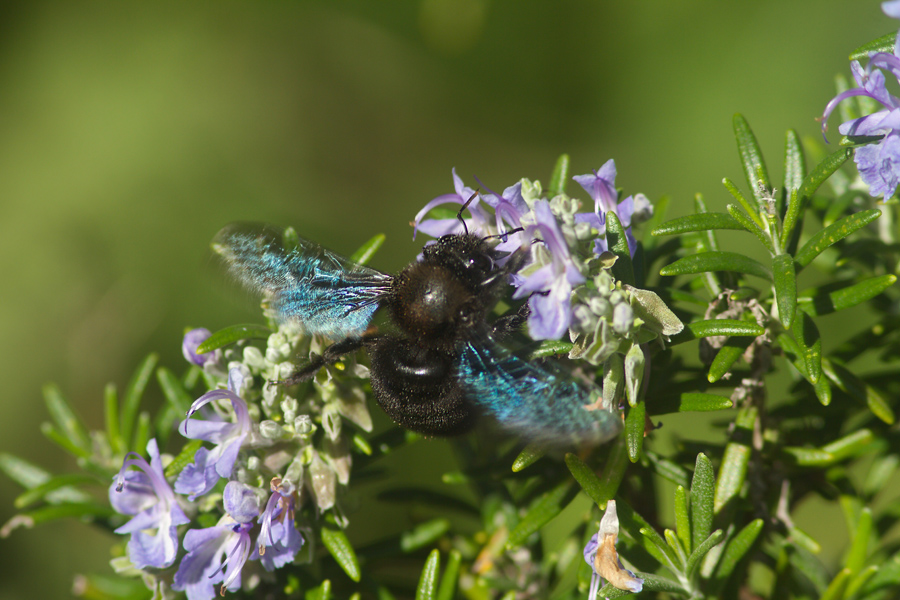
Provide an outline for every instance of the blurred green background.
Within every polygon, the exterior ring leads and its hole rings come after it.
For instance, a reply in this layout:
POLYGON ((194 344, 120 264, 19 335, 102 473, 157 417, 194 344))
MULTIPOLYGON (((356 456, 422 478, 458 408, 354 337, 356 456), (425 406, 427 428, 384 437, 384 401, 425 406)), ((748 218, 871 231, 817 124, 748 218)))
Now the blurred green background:
MULTIPOLYGON (((432 197, 452 190, 451 167, 472 185, 474 174, 496 191, 525 176, 547 179, 556 156, 568 151, 578 174, 616 158, 619 187, 650 196, 674 195, 673 215, 687 213, 694 192, 703 192, 713 207, 725 205, 721 177, 742 178, 731 131, 732 113, 743 112, 753 126, 778 181, 785 128, 796 127, 803 136, 818 136, 816 118, 834 93, 833 75, 848 72, 846 56, 852 48, 896 28, 874 1, 808 0, 594 2, 518 0, 437 0, 378 2, 361 0, 321 2, 93 3, 5 2, 0 9, 0 322, 3 383, 0 448, 62 472, 71 464, 38 433, 46 417, 39 389, 47 380, 59 383, 91 427, 100 427, 102 388, 110 380, 123 388, 133 367, 150 351, 160 351, 162 363, 181 370, 180 340, 185 326, 221 327, 258 318, 249 302, 218 284, 205 265, 208 241, 222 225, 238 219, 294 225, 300 234, 346 254, 378 231, 389 237, 373 266, 392 271, 408 262, 422 244, 411 240, 410 218, 432 197)), ((110 538, 75 523, 53 525, 0 540, 0 599, 67 598, 74 572, 108 572, 110 538)), ((0 522, 9 519, 17 488, 4 478, 0 480, 0 522)))

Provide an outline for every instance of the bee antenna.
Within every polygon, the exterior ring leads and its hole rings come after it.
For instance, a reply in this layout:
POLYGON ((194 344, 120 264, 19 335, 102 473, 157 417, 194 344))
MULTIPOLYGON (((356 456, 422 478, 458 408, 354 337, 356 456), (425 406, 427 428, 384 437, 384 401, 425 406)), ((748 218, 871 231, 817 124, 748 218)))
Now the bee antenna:
POLYGON ((501 239, 504 243, 508 240, 508 236, 517 233, 522 232, 526 229, 520 226, 510 230, 497 234, 486 236, 483 240, 489 240, 495 238, 501 239))
POLYGON ((459 210, 457 214, 457 218, 463 226, 466 235, 468 235, 468 229, 464 220, 462 214, 477 197, 480 191, 476 190, 466 201, 459 210))

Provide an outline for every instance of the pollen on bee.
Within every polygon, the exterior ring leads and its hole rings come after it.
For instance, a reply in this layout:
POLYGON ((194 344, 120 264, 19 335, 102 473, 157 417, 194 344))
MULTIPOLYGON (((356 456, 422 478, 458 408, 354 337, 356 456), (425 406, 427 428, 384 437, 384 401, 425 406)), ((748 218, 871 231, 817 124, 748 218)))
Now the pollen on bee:
POLYGON ((339 371, 343 371, 346 369, 346 365, 342 362, 338 361, 333 364, 333 367, 339 371))

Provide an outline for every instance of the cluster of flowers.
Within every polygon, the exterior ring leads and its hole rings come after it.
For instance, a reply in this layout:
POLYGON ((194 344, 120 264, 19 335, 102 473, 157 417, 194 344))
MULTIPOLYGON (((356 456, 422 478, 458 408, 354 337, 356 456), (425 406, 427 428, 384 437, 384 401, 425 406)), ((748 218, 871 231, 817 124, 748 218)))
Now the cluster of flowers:
POLYGON ((575 323, 575 332, 583 332, 584 315, 574 313, 571 299, 573 290, 585 285, 593 273, 601 271, 592 259, 608 251, 605 235, 607 212, 615 212, 624 228, 631 253, 636 250, 636 242, 630 228, 652 216, 652 206, 643 193, 627 197, 619 203, 615 186, 616 168, 613 160, 609 160, 597 172, 572 178, 593 198, 594 211, 579 214, 580 202, 563 194, 550 199, 544 198, 540 183, 524 179, 498 194, 490 191, 481 195, 465 185, 453 170, 455 193, 440 196, 432 200, 415 216, 416 229, 434 237, 465 231, 463 224, 456 218, 424 219, 428 212, 436 206, 451 203, 466 205, 471 217, 465 220, 465 230, 486 235, 501 235, 503 240, 496 249, 511 252, 520 247, 532 247, 532 261, 511 282, 516 288, 513 298, 529 297, 531 312, 528 323, 530 336, 535 340, 560 339, 575 323))
MULTIPOLYGON (((114 510, 133 518, 115 531, 129 535, 127 568, 138 569, 152 588, 184 591, 190 600, 211 600, 219 590, 253 587, 265 574, 294 561, 304 543, 301 508, 312 504, 321 512, 330 510, 339 523, 347 524, 338 506, 337 485, 349 483, 351 428, 341 426, 344 419, 369 432, 372 426, 363 386, 369 371, 349 356, 338 368, 324 368, 309 386, 301 386, 293 398, 283 386, 267 385, 268 381, 283 379, 294 371, 293 356, 322 351, 323 340, 302 336, 296 324, 281 323, 263 351, 249 344, 199 355, 196 349, 211 333, 203 328, 187 332, 182 346, 186 360, 200 367, 210 391, 195 401, 177 431, 186 438, 208 442, 212 447, 199 447, 169 485, 156 440, 147 445, 148 461, 133 453, 127 456, 108 493, 114 510), (211 526, 190 528, 198 522, 211 526)), ((597 365, 617 356, 620 371, 624 352, 642 360, 638 344, 673 331, 656 328, 650 338, 641 333, 660 311, 635 312, 652 292, 624 287, 608 273, 616 257, 606 248, 605 227, 608 212, 614 211, 625 229, 631 253, 637 247, 630 228, 653 214, 649 201, 641 194, 620 201, 615 186, 615 166, 612 159, 595 173, 574 178, 594 200, 593 212, 579 213, 580 202, 562 194, 547 200, 538 182, 523 180, 500 193, 475 194, 453 173, 456 192, 433 199, 416 217, 417 229, 435 237, 464 230, 501 237, 499 249, 511 252, 522 246, 528 248, 533 260, 514 277, 514 298, 530 297, 529 331, 534 340, 558 339, 568 333, 580 355, 597 365), (464 225, 457 219, 424 219, 430 208, 447 203, 466 204, 470 214, 464 225)), ((621 377, 636 394, 641 369, 631 369, 621 377)))
MULTIPOLYGON (((854 151, 854 159, 863 182, 869 186, 869 193, 874 197, 882 197, 886 200, 893 196, 900 182, 900 99, 887 91, 883 69, 888 71, 900 81, 900 30, 892 54, 880 52, 870 54, 868 63, 864 69, 857 60, 851 61, 851 70, 858 87, 841 92, 828 103, 821 119, 824 136, 828 117, 843 100, 857 96, 873 100, 885 107, 871 114, 852 119, 841 124, 839 128, 840 133, 847 136, 881 136, 877 142, 859 147, 854 151)), ((892 0, 881 4, 883 12, 892 18, 900 18, 900 0, 892 0)))
POLYGON ((563 193, 547 199, 539 182, 524 179, 498 194, 489 190, 480 194, 470 188, 453 172, 455 192, 434 198, 417 214, 414 223, 417 229, 434 237, 466 231, 499 237, 498 250, 511 252, 523 247, 530 249, 531 261, 512 278, 513 298, 529 298, 530 313, 528 323, 530 338, 537 340, 555 340, 567 335, 574 345, 569 357, 604 366, 604 373, 613 373, 603 381, 616 389, 604 389, 604 399, 620 398, 623 384, 630 403, 637 398, 643 375, 645 357, 640 344, 679 333, 684 326, 655 293, 630 286, 616 280, 610 272, 618 257, 608 249, 606 226, 609 213, 615 213, 625 232, 630 254, 634 255, 638 247, 631 228, 650 218, 654 209, 645 195, 638 194, 621 199, 615 185, 616 169, 614 160, 610 160, 591 174, 572 177, 593 199, 593 211, 580 212, 582 202, 563 193), (458 218, 425 219, 430 209, 443 204, 464 205, 471 216, 462 222, 458 218))
MULTIPOLYGON (((128 564, 118 566, 119 570, 139 569, 150 589, 184 591, 190 600, 210 600, 216 596, 216 584, 221 592, 242 587, 242 572, 252 560, 268 573, 294 561, 305 542, 297 523, 300 509, 311 496, 320 512, 332 509, 342 521, 336 505, 336 484, 349 482, 350 458, 347 428, 340 426, 344 416, 368 432, 372 423, 365 405, 361 379, 337 384, 327 375, 314 381, 315 392, 300 401, 287 395, 281 387, 264 383, 294 369, 289 360, 304 341, 293 326, 285 324, 269 338, 265 354, 252 346, 197 355, 197 346, 211 335, 205 328, 187 332, 182 346, 186 360, 201 367, 211 389, 227 381, 225 389, 213 389, 196 400, 177 430, 186 438, 209 442, 213 448, 200 447, 174 480, 174 489, 167 481, 156 439, 151 439, 146 449, 151 461, 130 452, 109 490, 110 503, 117 512, 133 517, 115 532, 132 535, 128 543, 128 564), (216 523, 209 527, 187 529, 181 538, 184 550, 174 574, 163 572, 179 558, 179 526, 195 522, 216 523), (321 424, 325 436, 313 437, 317 428, 312 417, 321 424)), ((252 575, 243 585, 252 588, 264 574, 254 566, 252 575)), ((350 370, 363 377, 368 371, 351 363, 350 370)))

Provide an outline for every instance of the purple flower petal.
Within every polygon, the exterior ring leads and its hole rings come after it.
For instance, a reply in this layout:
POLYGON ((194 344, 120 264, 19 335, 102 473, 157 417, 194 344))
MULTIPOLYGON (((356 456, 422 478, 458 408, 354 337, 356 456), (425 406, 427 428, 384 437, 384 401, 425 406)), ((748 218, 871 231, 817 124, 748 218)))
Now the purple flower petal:
POLYGON ((250 486, 236 481, 230 481, 225 488, 223 496, 223 504, 226 511, 237 523, 248 523, 260 515, 260 498, 250 486))
POLYGON ((186 360, 201 367, 208 363, 214 362, 218 360, 220 353, 217 351, 201 354, 196 353, 199 345, 211 336, 211 332, 207 329, 203 328, 198 328, 192 330, 185 334, 182 345, 183 354, 186 360))
POLYGON ((150 463, 136 454, 130 452, 109 490, 110 503, 114 509, 122 514, 133 515, 132 519, 117 529, 115 533, 132 534, 128 544, 129 559, 136 568, 152 567, 163 568, 170 566, 175 560, 177 552, 177 526, 188 523, 188 519, 178 504, 174 494, 164 476, 156 439, 151 439, 146 448, 151 459, 150 463), (140 471, 125 471, 130 466, 137 467, 140 471))
MULTIPOLYGON (((176 492, 190 495, 191 500, 210 491, 219 477, 229 478, 241 447, 252 429, 246 402, 236 394, 233 389, 227 390, 216 390, 206 393, 193 403, 188 413, 188 418, 178 427, 182 434, 191 439, 201 439, 217 445, 211 450, 199 449, 195 455, 194 464, 183 470, 176 482, 176 492), (235 417, 235 423, 191 420, 191 416, 206 404, 216 400, 230 400, 235 417)), ((239 375, 234 373, 238 369, 232 369, 229 378, 229 385, 239 385, 242 379, 239 375)))
POLYGON ((184 556, 174 577, 172 589, 178 591, 185 591, 189 600, 212 600, 216 595, 215 584, 222 582, 221 590, 222 594, 229 588, 239 588, 241 584, 241 570, 249 556, 252 546, 249 534, 252 525, 224 522, 209 528, 191 530, 186 533, 183 545, 188 554, 184 556), (221 571, 223 566, 227 566, 225 572, 221 571))

